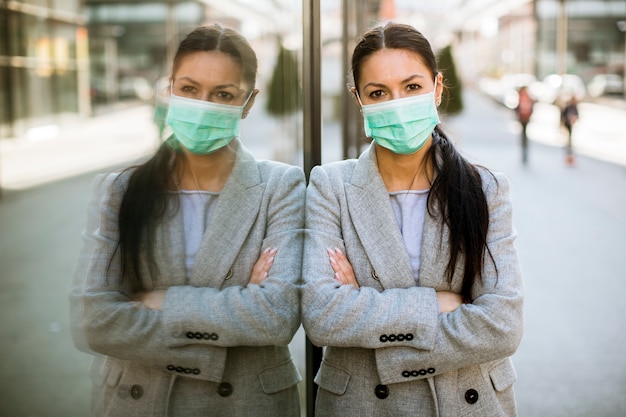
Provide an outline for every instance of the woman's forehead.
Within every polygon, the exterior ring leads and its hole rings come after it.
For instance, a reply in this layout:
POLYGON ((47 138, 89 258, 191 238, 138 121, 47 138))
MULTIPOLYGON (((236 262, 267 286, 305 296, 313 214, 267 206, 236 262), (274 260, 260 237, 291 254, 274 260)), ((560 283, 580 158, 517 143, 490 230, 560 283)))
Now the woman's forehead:
POLYGON ((193 79, 196 83, 227 84, 233 83, 238 85, 243 83, 241 63, 229 55, 220 51, 200 51, 187 54, 181 57, 174 70, 173 75, 174 79, 183 78, 193 79))
POLYGON ((404 49, 392 49, 386 48, 374 52, 361 62, 360 69, 360 84, 362 84, 373 81, 377 79, 382 82, 382 80, 402 80, 413 75, 419 75, 427 78, 431 78, 431 71, 424 62, 423 58, 416 52, 404 49))

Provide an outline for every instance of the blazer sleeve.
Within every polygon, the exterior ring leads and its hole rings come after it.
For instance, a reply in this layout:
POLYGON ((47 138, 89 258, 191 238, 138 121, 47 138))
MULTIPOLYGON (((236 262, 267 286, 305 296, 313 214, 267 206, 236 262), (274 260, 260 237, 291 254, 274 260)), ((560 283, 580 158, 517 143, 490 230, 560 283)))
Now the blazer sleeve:
POLYGON ((487 242, 493 260, 486 254, 484 271, 482 280, 477 279, 472 290, 473 303, 462 305, 453 312, 440 314, 438 318, 437 333, 435 344, 430 350, 395 347, 376 350, 377 367, 382 383, 392 383, 419 379, 469 366, 488 362, 510 356, 515 352, 521 341, 523 330, 523 284, 520 264, 514 242, 516 235, 512 220, 512 205, 509 194, 509 183, 507 178, 500 174, 488 175, 484 178, 490 179, 485 192, 489 205, 490 221, 487 242), (427 375, 420 374, 419 370, 429 370, 427 375))
POLYGON ((72 336, 77 347, 87 353, 100 354, 159 368, 165 371, 180 369, 193 378, 215 381, 221 381, 226 358, 226 349, 221 347, 193 346, 182 348, 167 348, 163 342, 167 335, 160 311, 143 308, 140 303, 133 302, 129 296, 131 290, 121 281, 120 257, 118 248, 118 214, 124 190, 124 181, 116 173, 96 180, 97 186, 88 208, 87 225, 83 235, 84 240, 70 293, 70 303, 72 336))
MULTIPOLYGON (((389 344, 387 334, 402 335, 401 340, 394 337, 394 343, 416 349, 432 350, 437 333, 439 307, 434 289, 424 287, 394 288, 382 290, 372 287, 362 286, 356 291, 352 285, 341 285, 336 281, 326 253, 326 248, 338 247, 345 251, 342 223, 349 223, 350 219, 342 203, 344 182, 334 171, 331 180, 325 167, 316 167, 312 171, 307 192, 305 223, 306 227, 303 266, 302 310, 304 328, 312 343, 319 346, 355 347, 366 348, 381 348, 389 344)), ((364 262, 367 260, 354 258, 365 254, 350 253, 351 262, 364 262)))
POLYGON ((269 181, 265 192, 268 197, 267 208, 267 222, 261 251, 269 247, 278 249, 267 278, 259 285, 231 286, 220 289, 207 287, 181 286, 169 287, 163 308, 165 324, 173 337, 167 339, 168 346, 178 346, 182 344, 207 343, 217 346, 264 346, 268 345, 285 346, 291 341, 300 324, 299 280, 301 275, 302 241, 304 214, 305 181, 303 171, 296 167, 290 167, 269 181), (181 333, 206 332, 207 328, 220 337, 213 340, 198 340, 180 337, 181 333))

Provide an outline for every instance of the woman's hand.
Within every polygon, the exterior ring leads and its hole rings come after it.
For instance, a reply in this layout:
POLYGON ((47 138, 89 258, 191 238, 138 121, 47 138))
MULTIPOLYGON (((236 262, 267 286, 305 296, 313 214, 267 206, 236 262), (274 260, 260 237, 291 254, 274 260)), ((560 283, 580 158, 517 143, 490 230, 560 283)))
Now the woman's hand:
POLYGON ((251 277, 249 283, 252 284, 260 284, 267 278, 269 271, 273 264, 275 256, 277 252, 277 248, 266 248, 262 253, 258 260, 255 264, 252 270, 251 277))
POLYGON ((463 304, 463 300, 461 295, 453 292, 445 291, 437 291, 436 294, 439 303, 440 309, 440 313, 448 312, 452 312, 462 304, 463 304))
POLYGON ((141 303, 145 307, 149 309, 158 310, 162 310, 163 305, 166 293, 166 290, 153 290, 151 291, 142 291, 134 293, 132 299, 133 301, 141 303))
POLYGON ((329 256, 330 265, 335 273, 335 279, 343 285, 352 285, 358 289, 359 285, 354 274, 352 266, 340 249, 336 248, 334 250, 329 248, 327 252, 329 256))

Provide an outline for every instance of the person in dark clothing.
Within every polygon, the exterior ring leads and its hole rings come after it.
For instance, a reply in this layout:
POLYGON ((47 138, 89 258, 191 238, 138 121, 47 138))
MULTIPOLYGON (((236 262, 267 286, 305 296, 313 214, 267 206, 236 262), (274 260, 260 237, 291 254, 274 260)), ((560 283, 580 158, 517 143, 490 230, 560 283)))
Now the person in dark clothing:
POLYGON ((567 130, 566 158, 567 165, 571 165, 574 163, 574 159, 572 147, 572 138, 573 126, 577 121, 579 116, 578 111, 577 104, 577 100, 575 96, 572 96, 568 101, 565 107, 563 108, 561 116, 562 123, 567 130))

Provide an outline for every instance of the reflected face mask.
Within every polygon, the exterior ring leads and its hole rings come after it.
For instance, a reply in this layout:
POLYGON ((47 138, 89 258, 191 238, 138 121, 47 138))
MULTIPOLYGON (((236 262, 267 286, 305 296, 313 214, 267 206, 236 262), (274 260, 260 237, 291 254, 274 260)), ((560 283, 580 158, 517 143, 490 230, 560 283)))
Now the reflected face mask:
POLYGON ((227 145, 234 138, 240 135, 240 126, 243 110, 250 97, 246 101, 243 106, 234 106, 187 98, 171 94, 167 120, 167 124, 173 129, 175 139, 184 147, 194 154, 209 154, 227 145))
POLYGON ((368 137, 372 137, 376 143, 398 154, 413 154, 422 148, 439 122, 434 96, 436 89, 436 79, 435 81, 435 90, 429 93, 367 105, 361 103, 365 132, 368 137))

